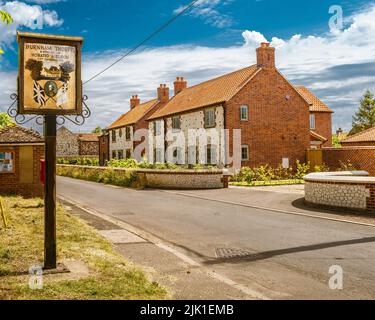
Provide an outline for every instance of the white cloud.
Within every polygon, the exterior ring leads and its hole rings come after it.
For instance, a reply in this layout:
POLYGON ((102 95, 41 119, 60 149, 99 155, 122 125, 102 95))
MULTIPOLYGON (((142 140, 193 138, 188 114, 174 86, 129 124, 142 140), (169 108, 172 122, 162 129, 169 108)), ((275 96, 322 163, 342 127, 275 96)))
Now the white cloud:
POLYGON ((36 27, 41 28, 44 26, 55 27, 62 26, 63 20, 59 18, 57 13, 55 11, 47 10, 43 10, 41 6, 37 5, 31 5, 21 2, 16 1, 12 1, 4 3, 0 0, 0 10, 4 10, 11 14, 14 21, 15 22, 11 24, 6 26, 5 24, 0 24, 0 47, 10 47, 13 42, 15 38, 16 30, 21 27, 26 27, 32 29, 36 27))
MULTIPOLYGON (((234 0, 200 0, 189 10, 188 14, 194 17, 198 17, 204 20, 205 23, 220 28, 230 27, 235 23, 232 17, 228 15, 221 12, 220 7, 224 6, 228 4, 234 0)), ((181 6, 173 11, 176 15, 180 13, 188 7, 186 6, 181 6)))
MULTIPOLYGON (((367 89, 375 89, 375 20, 375 5, 352 16, 351 23, 345 30, 334 34, 330 33, 312 36, 296 35, 288 39, 273 38, 269 39, 277 49, 277 62, 280 69, 292 83, 306 85, 311 89, 336 112, 334 116, 334 127, 342 126, 347 129, 350 127, 351 119, 363 91, 367 89)), ((255 63, 255 48, 266 39, 260 32, 254 31, 243 31, 244 43, 236 46, 217 48, 190 45, 154 48, 146 48, 141 52, 129 57, 84 87, 84 93, 89 96, 88 104, 93 109, 93 116, 87 123, 86 129, 93 129, 96 125, 107 126, 121 114, 129 110, 129 99, 132 94, 139 94, 143 101, 155 98, 157 86, 161 83, 167 83, 172 87, 175 76, 184 76, 193 85, 211 78, 255 63)), ((84 56, 84 80, 89 78, 106 67, 120 56, 122 52, 106 51, 84 56)), ((16 74, 4 73, 0 74, 2 81, 0 85, 0 109, 9 104, 8 94, 15 90, 16 74)))

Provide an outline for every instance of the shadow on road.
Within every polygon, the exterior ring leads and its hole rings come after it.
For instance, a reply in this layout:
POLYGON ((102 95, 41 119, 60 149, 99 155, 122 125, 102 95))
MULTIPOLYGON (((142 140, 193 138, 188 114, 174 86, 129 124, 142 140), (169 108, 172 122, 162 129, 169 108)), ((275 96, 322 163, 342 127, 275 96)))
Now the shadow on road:
POLYGON ((209 265, 214 265, 224 263, 230 263, 234 264, 238 263, 258 261, 267 259, 288 254, 304 252, 320 250, 330 248, 349 245, 375 242, 375 237, 367 237, 365 238, 355 239, 349 240, 332 242, 302 246, 283 249, 269 251, 246 255, 242 255, 239 257, 219 258, 219 259, 205 261, 204 264, 209 265))
POLYGON ((356 210, 352 210, 343 208, 331 208, 318 205, 314 206, 315 205, 307 205, 305 202, 305 198, 301 198, 292 202, 293 207, 307 211, 319 213, 336 214, 342 216, 352 216, 354 215, 358 217, 372 217, 373 219, 374 215, 373 214, 356 210))

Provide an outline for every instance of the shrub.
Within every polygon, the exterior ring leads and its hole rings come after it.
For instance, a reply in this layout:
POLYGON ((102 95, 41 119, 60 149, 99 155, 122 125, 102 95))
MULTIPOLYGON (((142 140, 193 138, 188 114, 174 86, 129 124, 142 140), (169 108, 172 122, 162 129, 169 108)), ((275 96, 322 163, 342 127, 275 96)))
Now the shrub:
POLYGON ((329 172, 330 170, 330 169, 327 165, 323 163, 324 164, 320 165, 314 166, 313 171, 316 172, 329 172))
POLYGON ((97 158, 90 158, 80 157, 77 157, 73 158, 58 158, 57 161, 58 164, 72 165, 76 165, 95 166, 99 166, 99 159, 97 158))
POLYGON ((260 182, 268 182, 284 180, 302 180, 304 176, 308 174, 310 168, 309 164, 304 164, 297 161, 294 169, 293 167, 287 168, 283 168, 280 164, 277 168, 273 168, 268 165, 261 166, 256 168, 242 167, 241 169, 232 179, 233 182, 253 184, 255 181, 260 182))
POLYGON ((298 179, 303 179, 309 172, 310 168, 310 164, 304 164, 299 162, 301 161, 297 160, 296 163, 296 169, 295 178, 298 179))
POLYGON ((348 160, 345 162, 340 161, 340 167, 339 171, 355 171, 359 170, 356 166, 352 164, 350 160, 348 160))
POLYGON ((122 160, 117 159, 113 159, 109 161, 108 162, 108 167, 112 167, 127 168, 138 168, 138 162, 134 159, 120 159, 122 160))

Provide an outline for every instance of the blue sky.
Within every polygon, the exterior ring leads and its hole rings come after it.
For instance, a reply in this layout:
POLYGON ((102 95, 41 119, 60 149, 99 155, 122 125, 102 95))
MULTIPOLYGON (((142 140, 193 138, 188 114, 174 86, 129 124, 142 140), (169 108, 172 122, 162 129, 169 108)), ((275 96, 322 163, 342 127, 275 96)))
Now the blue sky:
MULTIPOLYGON (((277 50, 277 60, 279 68, 292 83, 305 85, 310 88, 335 111, 334 128, 342 127, 349 129, 352 117, 362 92, 367 89, 375 89, 375 41, 373 36, 375 29, 375 7, 373 1, 350 1, 312 0, 303 2, 295 0, 201 0, 191 12, 181 17, 171 26, 160 34, 134 55, 85 87, 85 91, 89 96, 94 115, 84 129, 89 130, 97 125, 106 126, 129 108, 128 98, 133 94, 139 94, 142 100, 154 99, 159 82, 172 85, 175 76, 185 76, 191 85, 207 79, 255 63, 255 49, 261 40, 271 41, 277 50), (328 23, 331 16, 328 11, 331 5, 341 5, 344 15, 344 28, 333 32, 329 27, 328 23)), ((84 78, 88 78, 106 66, 168 19, 190 0, 128 0, 124 1, 106 0, 60 0, 0 1, 0 6, 14 14, 15 22, 11 27, 0 26, 0 45, 7 53, 0 59, 0 110, 4 110, 9 103, 8 96, 14 88, 17 64, 16 46, 14 36, 16 29, 30 30, 36 18, 43 21, 43 28, 37 32, 73 35, 80 35, 85 38, 84 51, 84 78)))

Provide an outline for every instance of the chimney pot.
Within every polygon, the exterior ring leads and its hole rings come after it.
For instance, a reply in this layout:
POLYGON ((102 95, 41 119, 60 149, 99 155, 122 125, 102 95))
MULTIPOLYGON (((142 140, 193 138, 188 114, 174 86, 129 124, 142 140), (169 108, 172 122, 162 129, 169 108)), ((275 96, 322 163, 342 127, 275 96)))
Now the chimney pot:
POLYGON ((162 102, 160 103, 165 103, 169 101, 169 86, 168 88, 166 84, 160 84, 160 86, 157 90, 158 101, 162 102))
POLYGON ((139 95, 132 95, 132 96, 130 100, 130 105, 131 109, 135 108, 136 106, 140 105, 140 100, 138 96, 139 95))
POLYGON ((269 43, 264 42, 263 44, 262 42, 260 47, 256 49, 257 57, 257 66, 260 67, 271 69, 275 68, 275 48, 271 47, 269 43))
POLYGON ((174 89, 175 95, 176 95, 182 91, 187 88, 187 81, 184 80, 184 77, 176 77, 176 81, 174 83, 174 89))

